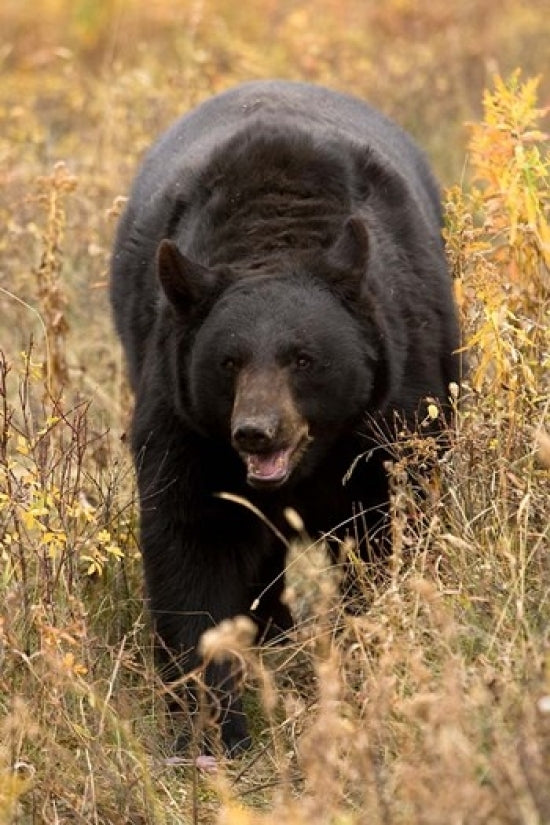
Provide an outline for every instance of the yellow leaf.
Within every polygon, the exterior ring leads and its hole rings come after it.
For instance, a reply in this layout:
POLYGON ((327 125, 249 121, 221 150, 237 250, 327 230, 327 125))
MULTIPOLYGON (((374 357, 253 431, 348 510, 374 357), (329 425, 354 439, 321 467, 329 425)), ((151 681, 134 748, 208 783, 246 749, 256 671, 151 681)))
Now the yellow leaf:
POLYGON ((23 455, 28 455, 30 451, 28 441, 22 436, 18 436, 17 441, 17 446, 16 448, 17 452, 23 455))
POLYGON ((430 419, 434 420, 438 418, 439 412, 438 407, 434 404, 432 403, 428 405, 427 410, 428 415, 430 419))

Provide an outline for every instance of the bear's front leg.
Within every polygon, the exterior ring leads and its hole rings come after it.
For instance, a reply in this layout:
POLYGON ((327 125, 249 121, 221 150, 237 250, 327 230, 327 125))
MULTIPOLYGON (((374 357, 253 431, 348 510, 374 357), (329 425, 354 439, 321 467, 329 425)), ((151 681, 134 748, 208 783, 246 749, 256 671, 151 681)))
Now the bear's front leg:
POLYGON ((196 657, 188 657, 187 661, 180 659, 174 667, 175 655, 168 655, 165 644, 162 640, 157 648, 157 664, 167 685, 168 705, 176 735, 174 749, 177 754, 187 754, 191 751, 204 755, 216 755, 219 751, 220 739, 224 752, 231 758, 237 756, 248 749, 251 744, 246 717, 242 707, 241 688, 242 670, 238 661, 232 657, 222 662, 211 663, 202 668, 199 662, 190 673, 189 666, 196 657))
POLYGON ((171 692, 170 682, 178 683, 168 703, 175 717, 182 717, 182 704, 187 706, 192 724, 178 737, 176 747, 180 752, 185 750, 193 737, 198 737, 200 752, 209 753, 215 750, 214 726, 219 726, 223 746, 228 755, 233 756, 249 747, 250 739, 241 699, 241 669, 236 657, 229 655, 226 661, 204 664, 199 655, 200 639, 204 632, 220 624, 223 620, 248 613, 249 605, 245 574, 234 550, 223 542, 216 548, 195 530, 185 530, 168 545, 148 542, 145 524, 142 528, 146 583, 150 609, 157 637, 156 658, 163 679, 171 692))

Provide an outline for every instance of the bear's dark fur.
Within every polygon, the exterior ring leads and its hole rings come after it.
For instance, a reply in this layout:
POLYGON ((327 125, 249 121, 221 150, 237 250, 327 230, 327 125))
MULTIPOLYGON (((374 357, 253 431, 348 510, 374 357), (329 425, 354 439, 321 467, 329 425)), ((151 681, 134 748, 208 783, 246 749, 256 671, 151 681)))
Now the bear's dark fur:
MULTIPOLYGON (((357 528, 349 525, 354 509, 365 513, 360 522, 373 532, 384 512, 388 495, 383 451, 374 451, 368 460, 353 461, 371 447, 377 427, 392 423, 395 412, 413 424, 427 396, 447 400, 449 383, 458 381, 458 328, 442 243, 439 193, 423 155, 397 126, 359 100, 311 85, 274 81, 249 83, 211 99, 177 122, 151 149, 136 180, 118 231, 112 265, 112 301, 117 329, 124 346, 135 397, 132 443, 139 483, 142 545, 147 592, 167 679, 200 665, 196 647, 202 632, 226 618, 249 613, 255 597, 267 588, 254 615, 262 631, 291 627, 290 611, 280 602, 286 553, 279 539, 253 512, 216 494, 227 491, 249 500, 286 533, 283 508, 291 506, 301 515, 312 538, 332 530, 340 538, 357 528)), ((218 707, 223 743, 233 753, 250 742, 230 664, 206 667, 205 678, 218 707)))

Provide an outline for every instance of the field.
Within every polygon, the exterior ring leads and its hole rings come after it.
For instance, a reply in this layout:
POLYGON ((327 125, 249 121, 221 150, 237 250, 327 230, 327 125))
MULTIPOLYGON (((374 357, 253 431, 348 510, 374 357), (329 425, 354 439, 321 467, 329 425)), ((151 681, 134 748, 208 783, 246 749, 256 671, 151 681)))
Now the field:
POLYGON ((550 822, 550 249, 550 20, 546 0, 468 0, 456 4, 410 0, 265 0, 264 4, 157 0, 142 5, 135 0, 4 0, 0 13, 2 82, 0 88, 0 675, 0 825, 41 823, 267 825, 545 825, 550 822), (270 76, 310 80, 355 93, 373 102, 407 128, 425 148, 444 187, 447 244, 469 365, 447 452, 426 487, 422 501, 412 495, 409 482, 434 455, 432 443, 409 434, 397 440, 391 473, 394 552, 387 569, 362 573, 361 584, 370 609, 356 616, 344 612, 322 547, 306 538, 292 549, 288 597, 299 622, 291 646, 259 652, 234 632, 211 642, 236 651, 247 664, 247 706, 255 728, 252 753, 211 773, 169 759, 171 732, 164 712, 163 691, 152 665, 150 629, 144 605, 133 470, 125 437, 132 403, 110 318, 107 289, 110 248, 117 219, 142 152, 175 117, 209 95, 242 80, 270 76))

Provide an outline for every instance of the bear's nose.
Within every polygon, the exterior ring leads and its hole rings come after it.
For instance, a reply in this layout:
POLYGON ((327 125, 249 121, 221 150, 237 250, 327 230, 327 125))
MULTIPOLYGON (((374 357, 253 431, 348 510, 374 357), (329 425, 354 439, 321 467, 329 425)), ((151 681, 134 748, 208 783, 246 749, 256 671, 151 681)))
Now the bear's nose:
POLYGON ((278 427, 278 422, 275 416, 260 416, 256 417, 246 418, 236 422, 233 428, 232 435, 233 443, 238 450, 249 453, 257 453, 269 451, 273 447, 273 443, 278 427))

